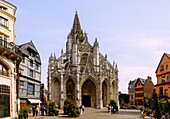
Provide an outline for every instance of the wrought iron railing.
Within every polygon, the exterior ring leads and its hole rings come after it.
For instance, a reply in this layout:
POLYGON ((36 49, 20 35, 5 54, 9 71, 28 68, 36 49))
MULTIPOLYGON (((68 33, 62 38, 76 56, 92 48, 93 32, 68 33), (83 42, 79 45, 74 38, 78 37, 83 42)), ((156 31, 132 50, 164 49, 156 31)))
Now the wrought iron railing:
POLYGON ((17 53, 15 54, 21 55, 22 54, 21 50, 18 45, 16 45, 13 43, 9 43, 8 41, 1 38, 0 39, 0 46, 6 48, 11 51, 17 53))

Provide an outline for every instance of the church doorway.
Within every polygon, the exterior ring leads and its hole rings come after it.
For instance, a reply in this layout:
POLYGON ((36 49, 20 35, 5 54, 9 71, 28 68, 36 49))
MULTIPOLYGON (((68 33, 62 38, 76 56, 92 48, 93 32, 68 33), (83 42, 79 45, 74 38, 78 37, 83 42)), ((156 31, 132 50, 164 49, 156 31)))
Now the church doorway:
POLYGON ((102 94, 103 106, 104 108, 107 104, 107 85, 105 79, 102 84, 102 94))
POLYGON ((85 107, 95 107, 96 103, 96 87, 94 83, 89 79, 88 79, 83 83, 82 88, 82 105, 85 105, 85 107))
POLYGON ((82 104, 86 107, 91 107, 91 96, 89 95, 82 95, 82 104))
POLYGON ((72 79, 68 79, 68 80, 66 84, 66 90, 67 98, 72 99, 74 102, 75 98, 75 87, 74 83, 72 79))

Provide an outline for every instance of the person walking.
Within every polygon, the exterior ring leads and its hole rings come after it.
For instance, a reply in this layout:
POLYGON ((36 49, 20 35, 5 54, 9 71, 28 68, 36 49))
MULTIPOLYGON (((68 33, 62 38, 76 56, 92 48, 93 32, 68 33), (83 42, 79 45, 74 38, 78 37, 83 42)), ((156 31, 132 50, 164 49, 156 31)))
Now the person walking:
POLYGON ((40 115, 41 116, 42 111, 42 107, 41 105, 39 109, 40 115))
POLYGON ((109 103, 108 110, 110 116, 111 113, 111 105, 109 103))
POLYGON ((45 106, 45 113, 47 117, 47 106, 45 106))
POLYGON ((43 105, 42 108, 42 116, 44 116, 45 107, 43 105))
POLYGON ((35 110, 36 116, 38 115, 38 105, 35 110))
POLYGON ((84 113, 84 105, 82 105, 82 110, 84 113))
POLYGON ((82 106, 80 106, 80 113, 82 116, 82 106))
POLYGON ((35 115, 35 109, 36 109, 34 105, 32 108, 33 114, 33 118, 35 115))

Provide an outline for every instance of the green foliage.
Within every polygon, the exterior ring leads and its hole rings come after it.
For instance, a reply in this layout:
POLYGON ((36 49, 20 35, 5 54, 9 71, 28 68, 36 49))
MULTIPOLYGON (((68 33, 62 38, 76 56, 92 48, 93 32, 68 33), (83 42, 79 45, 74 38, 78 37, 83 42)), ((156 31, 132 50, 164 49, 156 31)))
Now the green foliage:
POLYGON ((74 102, 68 98, 64 101, 64 107, 63 111, 64 109, 64 114, 68 114, 69 117, 78 117, 80 113, 78 107, 79 106, 76 106, 74 102))
POLYGON ((28 108, 23 108, 25 109, 20 109, 22 110, 18 111, 17 115, 18 113, 19 119, 21 118, 22 119, 23 116, 25 118, 23 119, 28 119, 28 112, 30 112, 30 109, 28 108))
POLYGON ((158 105, 160 113, 161 112, 165 112, 163 113, 167 112, 165 110, 165 103, 159 103, 158 105))
MULTIPOLYGON (((166 103, 162 101, 162 102, 158 104, 159 110, 161 112, 167 113, 168 111, 166 108, 166 103)), ((170 101, 169 104, 170 106, 170 101)))
POLYGON ((116 104, 115 100, 111 100, 110 103, 112 106, 116 106, 116 104))
POLYGON ((48 106, 49 111, 48 115, 49 113, 49 116, 58 116, 59 112, 57 107, 56 109, 56 105, 55 102, 51 102, 50 104, 49 102, 49 108, 48 106))

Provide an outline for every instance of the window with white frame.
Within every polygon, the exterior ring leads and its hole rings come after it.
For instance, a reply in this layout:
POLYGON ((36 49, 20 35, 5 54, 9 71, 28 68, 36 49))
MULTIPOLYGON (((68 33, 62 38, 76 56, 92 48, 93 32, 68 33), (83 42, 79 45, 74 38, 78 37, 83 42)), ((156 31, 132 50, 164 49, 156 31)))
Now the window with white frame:
POLYGON ((8 20, 0 16, 0 25, 6 28, 8 28, 8 20))

